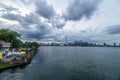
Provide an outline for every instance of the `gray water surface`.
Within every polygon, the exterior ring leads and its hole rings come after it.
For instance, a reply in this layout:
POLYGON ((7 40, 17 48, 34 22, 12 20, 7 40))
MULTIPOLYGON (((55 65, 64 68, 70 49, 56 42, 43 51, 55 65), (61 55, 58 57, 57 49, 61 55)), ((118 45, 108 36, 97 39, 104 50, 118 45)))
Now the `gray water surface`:
POLYGON ((34 58, 32 62, 24 68, 20 68, 7 70, 0 73, 0 80, 120 80, 120 48, 113 48, 87 47, 40 47, 38 53, 34 58))

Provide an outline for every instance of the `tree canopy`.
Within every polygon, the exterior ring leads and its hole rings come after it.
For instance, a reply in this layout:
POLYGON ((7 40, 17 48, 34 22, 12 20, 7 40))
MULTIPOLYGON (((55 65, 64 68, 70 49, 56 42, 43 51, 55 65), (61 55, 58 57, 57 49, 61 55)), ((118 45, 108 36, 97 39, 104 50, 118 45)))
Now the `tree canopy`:
POLYGON ((17 38, 20 38, 21 35, 15 31, 12 31, 8 29, 0 29, 0 40, 4 40, 2 41, 12 43, 12 47, 20 47, 20 46, 22 42, 17 38))
POLYGON ((8 29, 0 29, 0 39, 6 42, 12 42, 13 38, 14 39, 20 38, 21 35, 15 31, 12 31, 8 29))

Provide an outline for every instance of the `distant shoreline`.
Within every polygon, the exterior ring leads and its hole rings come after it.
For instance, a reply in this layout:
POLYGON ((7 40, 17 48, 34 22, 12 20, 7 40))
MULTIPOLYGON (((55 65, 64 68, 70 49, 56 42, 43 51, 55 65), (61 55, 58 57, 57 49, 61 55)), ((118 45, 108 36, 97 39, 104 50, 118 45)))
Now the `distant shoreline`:
MULTIPOLYGON (((115 48, 120 48, 118 45, 118 47, 110 46, 47 46, 50 47, 99 47, 108 48, 106 47, 115 48)), ((46 46, 41 46, 44 47, 48 47, 46 46)))

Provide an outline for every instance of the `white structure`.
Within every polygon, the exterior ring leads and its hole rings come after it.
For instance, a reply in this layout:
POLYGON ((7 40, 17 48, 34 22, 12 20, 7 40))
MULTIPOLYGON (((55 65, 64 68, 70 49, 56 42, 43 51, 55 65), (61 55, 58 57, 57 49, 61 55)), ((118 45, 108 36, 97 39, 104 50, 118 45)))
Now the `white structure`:
POLYGON ((10 48, 11 47, 11 43, 3 43, 2 46, 4 48, 10 48))

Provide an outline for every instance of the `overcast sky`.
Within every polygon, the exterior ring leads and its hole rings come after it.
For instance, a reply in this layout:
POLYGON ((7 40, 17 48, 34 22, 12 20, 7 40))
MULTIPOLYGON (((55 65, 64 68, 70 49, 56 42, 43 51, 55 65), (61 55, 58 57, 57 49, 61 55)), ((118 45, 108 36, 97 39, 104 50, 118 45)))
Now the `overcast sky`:
POLYGON ((120 42, 120 0, 1 0, 0 3, 0 28, 6 28, 17 31, 18 32, 22 35, 22 39, 25 40, 38 40, 42 41, 46 40, 53 41, 64 41, 66 35, 68 36, 68 40, 71 41, 77 40, 81 40, 100 43, 106 42, 110 43, 115 42, 120 42))

